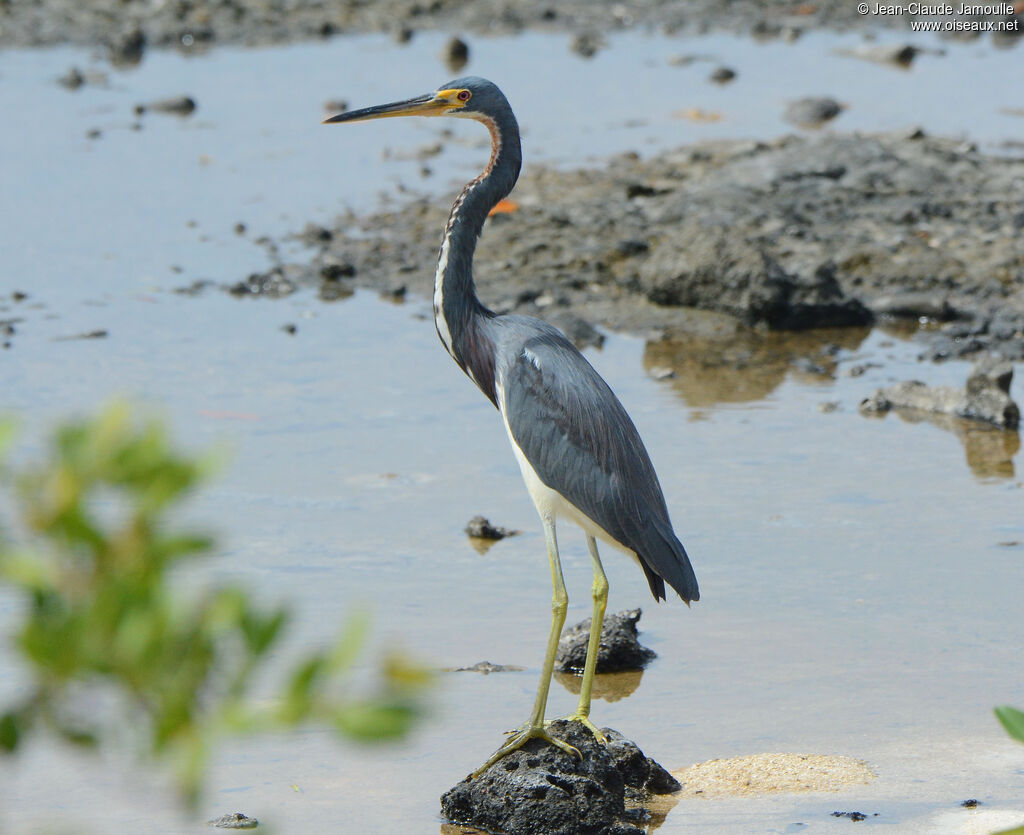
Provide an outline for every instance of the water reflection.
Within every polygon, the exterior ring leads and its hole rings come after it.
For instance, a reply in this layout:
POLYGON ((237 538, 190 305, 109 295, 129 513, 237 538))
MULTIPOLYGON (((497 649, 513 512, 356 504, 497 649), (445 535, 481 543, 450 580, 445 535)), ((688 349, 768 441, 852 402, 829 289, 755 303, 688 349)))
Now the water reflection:
MULTIPOLYGON (((677 805, 682 795, 679 791, 673 794, 659 795, 651 795, 643 804, 650 814, 650 818, 645 827, 647 833, 651 833, 660 828, 673 808, 677 805)), ((627 803, 627 808, 632 808, 635 804, 627 803)))
MULTIPOLYGON (((603 699, 608 702, 615 702, 630 696, 638 689, 643 673, 642 669, 609 673, 595 674, 592 693, 593 698, 603 699)), ((555 671, 554 679, 573 695, 579 695, 581 688, 582 676, 577 674, 555 671)))
POLYGON ((856 351, 870 333, 870 328, 843 328, 839 329, 821 329, 795 333, 762 332, 749 330, 737 332, 727 341, 701 336, 679 337, 647 344, 644 354, 644 368, 655 377, 669 379, 671 385, 691 408, 710 407, 720 403, 743 403, 763 400, 777 388, 792 371, 807 381, 828 380, 834 377, 839 351, 856 351))
POLYGON ((973 475, 981 479, 1013 479, 1015 475, 1014 458, 1020 450, 1020 435, 1018 431, 1002 429, 982 423, 951 416, 905 409, 892 409, 901 421, 912 424, 926 422, 952 433, 957 436, 963 445, 967 464, 973 475))

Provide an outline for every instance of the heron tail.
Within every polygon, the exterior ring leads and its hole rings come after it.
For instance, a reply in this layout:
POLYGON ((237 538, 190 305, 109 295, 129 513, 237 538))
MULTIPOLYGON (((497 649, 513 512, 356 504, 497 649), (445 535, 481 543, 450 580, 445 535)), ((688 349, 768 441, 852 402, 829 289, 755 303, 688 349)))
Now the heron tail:
POLYGON ((700 599, 698 583, 686 550, 668 523, 655 522, 649 528, 643 548, 637 552, 646 575, 652 592, 656 600, 665 600, 665 583, 675 590, 687 605, 700 599))

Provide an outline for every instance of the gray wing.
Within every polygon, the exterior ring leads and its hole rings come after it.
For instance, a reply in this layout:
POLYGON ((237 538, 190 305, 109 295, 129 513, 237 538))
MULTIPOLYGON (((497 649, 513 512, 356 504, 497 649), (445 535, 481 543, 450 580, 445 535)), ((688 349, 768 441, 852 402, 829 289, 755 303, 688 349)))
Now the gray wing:
POLYGON ((655 598, 664 599, 665 581, 687 602, 699 599, 698 585, 685 550, 673 531, 662 491, 649 456, 632 421, 611 389, 575 347, 557 329, 536 328, 537 333, 519 344, 517 352, 502 366, 503 409, 513 438, 542 481, 582 511, 615 540, 637 553, 655 598))

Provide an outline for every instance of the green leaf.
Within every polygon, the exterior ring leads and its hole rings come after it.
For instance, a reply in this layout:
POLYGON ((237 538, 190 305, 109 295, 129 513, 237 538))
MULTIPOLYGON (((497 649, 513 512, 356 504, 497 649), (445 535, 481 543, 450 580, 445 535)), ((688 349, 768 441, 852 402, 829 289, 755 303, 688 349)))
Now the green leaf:
POLYGON ((994 709, 995 715, 1010 735, 1012 737, 1018 741, 1024 743, 1024 712, 1009 706, 1001 706, 994 709))
POLYGON ((22 729, 25 719, 18 711, 9 711, 0 716, 0 752, 10 753, 16 750, 22 737, 22 729))

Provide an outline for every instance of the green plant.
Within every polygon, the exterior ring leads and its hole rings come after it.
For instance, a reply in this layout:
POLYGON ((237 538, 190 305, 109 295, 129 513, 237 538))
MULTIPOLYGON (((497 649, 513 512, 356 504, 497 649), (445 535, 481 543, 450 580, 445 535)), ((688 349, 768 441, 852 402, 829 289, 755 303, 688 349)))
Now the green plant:
POLYGON ((1011 737, 1024 744, 1024 712, 1009 706, 999 706, 994 709, 994 713, 1011 737))
MULTIPOLYGON (((14 753, 34 729, 46 727, 77 746, 113 744, 127 726, 145 755, 172 765, 185 802, 194 805, 199 797, 206 760, 213 744, 226 736, 313 722, 327 723, 343 736, 365 741, 391 740, 404 734, 422 712, 422 691, 430 675, 397 653, 381 659, 376 690, 352 694, 346 678, 367 642, 366 616, 351 617, 333 645, 304 657, 292 668, 277 699, 256 701, 252 696, 254 679, 281 638, 289 617, 284 608, 262 609, 243 588, 228 585, 190 593, 182 590, 175 571, 183 562, 209 556, 214 546, 211 536, 175 527, 171 518, 177 505, 195 490, 211 468, 211 462, 174 451, 161 424, 133 420, 126 405, 114 405, 94 418, 67 424, 57 431, 48 462, 0 475, 11 492, 25 543, 16 547, 0 537, 0 580, 19 592, 22 616, 13 638, 32 682, 26 696, 0 714, 0 751, 14 753)), ((0 435, 10 437, 9 424, 0 435)))
MULTIPOLYGON (((1024 744, 1024 712, 1009 706, 999 706, 994 709, 994 713, 1011 737, 1024 744)), ((1024 835, 1024 825, 1010 830, 1005 830, 995 834, 997 835, 1024 835)))

